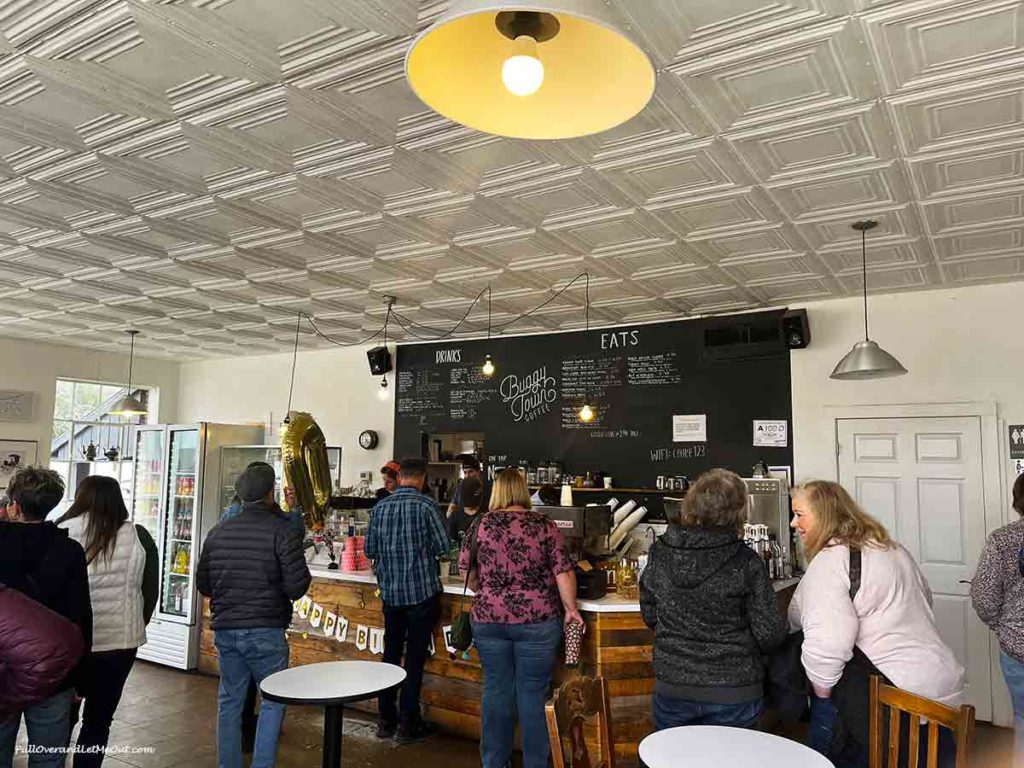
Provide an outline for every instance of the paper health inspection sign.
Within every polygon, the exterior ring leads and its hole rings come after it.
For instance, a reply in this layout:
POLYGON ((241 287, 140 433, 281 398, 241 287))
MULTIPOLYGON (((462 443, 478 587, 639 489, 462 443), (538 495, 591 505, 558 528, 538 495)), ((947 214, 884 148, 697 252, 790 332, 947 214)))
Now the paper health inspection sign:
POLYGON ((788 446, 788 422, 784 420, 754 420, 753 425, 753 446, 758 447, 780 447, 784 448, 788 446))

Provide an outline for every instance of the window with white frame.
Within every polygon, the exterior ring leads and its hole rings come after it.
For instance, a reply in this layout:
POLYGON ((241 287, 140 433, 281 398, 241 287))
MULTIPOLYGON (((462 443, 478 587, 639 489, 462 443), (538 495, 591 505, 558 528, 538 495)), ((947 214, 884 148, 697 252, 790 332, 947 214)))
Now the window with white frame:
MULTIPOLYGON (((148 423, 150 414, 126 417, 109 413, 126 393, 125 387, 119 384, 58 379, 56 385, 53 426, 49 456, 50 468, 60 473, 65 482, 65 497, 49 517, 54 519, 64 513, 73 499, 79 482, 90 475, 104 475, 117 479, 121 485, 127 508, 131 509, 132 494, 133 426, 148 423)), ((132 392, 149 410, 153 399, 150 389, 132 386, 132 392)))

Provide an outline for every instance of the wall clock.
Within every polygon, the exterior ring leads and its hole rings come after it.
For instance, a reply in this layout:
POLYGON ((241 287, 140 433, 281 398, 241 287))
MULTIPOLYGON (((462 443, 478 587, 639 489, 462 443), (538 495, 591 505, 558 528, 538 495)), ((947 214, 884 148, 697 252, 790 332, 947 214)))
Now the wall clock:
POLYGON ((370 450, 375 448, 378 444, 379 439, 376 431, 370 430, 366 430, 361 432, 358 439, 360 445, 363 449, 370 450))

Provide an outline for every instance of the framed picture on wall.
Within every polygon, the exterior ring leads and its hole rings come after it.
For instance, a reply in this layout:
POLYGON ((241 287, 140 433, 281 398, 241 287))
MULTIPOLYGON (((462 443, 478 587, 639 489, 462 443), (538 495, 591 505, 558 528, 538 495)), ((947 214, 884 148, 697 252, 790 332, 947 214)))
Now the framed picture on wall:
POLYGON ((14 474, 23 467, 34 464, 37 460, 37 441, 7 440, 0 439, 0 493, 5 492, 10 481, 14 474))

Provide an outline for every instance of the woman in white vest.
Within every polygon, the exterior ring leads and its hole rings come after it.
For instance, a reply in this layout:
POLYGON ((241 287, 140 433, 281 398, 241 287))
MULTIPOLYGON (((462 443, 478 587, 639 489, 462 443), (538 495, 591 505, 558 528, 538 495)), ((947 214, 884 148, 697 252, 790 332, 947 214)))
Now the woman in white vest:
POLYGON ((143 527, 131 524, 118 482, 110 477, 92 476, 80 482, 73 504, 58 523, 85 549, 93 613, 93 641, 91 651, 83 663, 77 687, 85 705, 73 764, 75 768, 95 768, 101 765, 109 737, 111 724, 138 649, 146 640, 145 628, 156 605, 158 582, 158 552, 151 536, 143 527))

